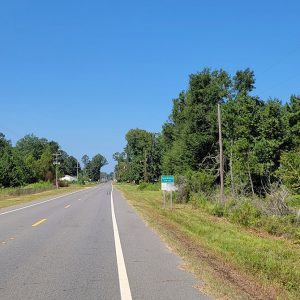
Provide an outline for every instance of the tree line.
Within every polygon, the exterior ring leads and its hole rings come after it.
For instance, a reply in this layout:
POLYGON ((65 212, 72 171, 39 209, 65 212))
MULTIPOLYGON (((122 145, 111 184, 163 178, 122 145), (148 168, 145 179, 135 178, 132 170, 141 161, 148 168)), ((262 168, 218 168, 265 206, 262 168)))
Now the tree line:
POLYGON ((15 146, 7 139, 3 133, 0 133, 0 187, 15 187, 42 181, 55 181, 55 175, 54 154, 58 152, 58 173, 59 177, 66 175, 77 176, 77 171, 79 174, 79 179, 82 183, 86 180, 99 181, 101 169, 107 162, 106 158, 100 154, 96 154, 91 160, 86 154, 82 157, 83 168, 76 158, 61 149, 60 145, 54 141, 50 141, 44 138, 40 138, 32 134, 25 135, 24 137, 17 141, 15 146))
POLYGON ((217 105, 221 103, 222 121, 222 129, 224 149, 224 172, 226 189, 234 195, 247 194, 264 194, 270 185, 276 182, 284 185, 296 193, 300 193, 300 96, 292 95, 288 102, 284 104, 277 98, 270 98, 265 101, 258 96, 254 94, 255 84, 254 72, 248 68, 244 70, 239 70, 232 76, 224 70, 213 70, 206 68, 200 72, 189 75, 189 84, 187 90, 181 92, 173 101, 173 107, 168 119, 163 125, 161 133, 153 133, 140 129, 132 129, 126 135, 126 145, 123 151, 113 154, 117 163, 115 169, 116 179, 120 181, 139 182, 153 182, 158 181, 161 174, 169 174, 180 175, 194 184, 194 189, 211 189, 218 185, 220 180, 217 105))

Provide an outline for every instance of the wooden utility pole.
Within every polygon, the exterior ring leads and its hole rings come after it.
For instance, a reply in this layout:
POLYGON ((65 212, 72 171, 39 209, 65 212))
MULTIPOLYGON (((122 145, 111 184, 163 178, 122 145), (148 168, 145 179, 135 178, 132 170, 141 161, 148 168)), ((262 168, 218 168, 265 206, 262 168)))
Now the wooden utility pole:
POLYGON ((77 159, 77 168, 76 166, 77 172, 77 180, 78 182, 78 177, 79 163, 77 159))
POLYGON ((220 165, 220 203, 223 204, 224 204, 224 166, 223 153, 222 134, 221 115, 221 107, 219 102, 217 107, 218 109, 218 118, 219 136, 219 147, 220 165))
POLYGON ((233 140, 231 140, 231 144, 230 157, 230 163, 229 161, 230 167, 230 171, 231 185, 232 193, 232 197, 235 198, 235 185, 234 181, 233 168, 233 149, 232 151, 233 145, 233 140))
POLYGON ((144 182, 148 182, 148 175, 147 166, 148 168, 147 159, 147 152, 145 149, 144 154, 144 182))
POLYGON ((58 166, 60 163, 58 160, 58 158, 61 154, 58 152, 53 154, 54 158, 54 160, 53 164, 55 165, 56 171, 56 187, 58 190, 58 166))

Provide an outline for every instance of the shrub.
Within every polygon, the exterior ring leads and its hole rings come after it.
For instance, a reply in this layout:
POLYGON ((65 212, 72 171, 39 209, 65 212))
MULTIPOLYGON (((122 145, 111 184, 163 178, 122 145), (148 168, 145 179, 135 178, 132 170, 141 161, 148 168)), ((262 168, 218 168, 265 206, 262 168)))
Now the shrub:
POLYGON ((68 187, 69 186, 69 182, 65 180, 61 181, 63 180, 59 180, 58 182, 58 186, 61 187, 68 187))
POLYGON ((230 211, 229 213, 229 217, 231 221, 245 226, 249 226, 254 225, 259 221, 259 217, 261 216, 261 211, 254 206, 250 201, 243 201, 230 211))
POLYGON ((219 217, 223 217, 224 215, 224 206, 218 203, 217 203, 211 207, 210 212, 211 214, 216 216, 219 217))
POLYGON ((197 193, 193 192, 195 193, 191 193, 190 199, 190 203, 196 208, 199 208, 207 210, 209 206, 213 205, 212 204, 208 199, 206 195, 203 193, 197 193))
POLYGON ((269 233, 278 236, 295 237, 297 236, 297 227, 295 217, 294 215, 283 216, 279 216, 273 215, 271 216, 262 216, 261 221, 261 227, 269 233))
POLYGON ((287 204, 292 207, 300 207, 300 195, 294 195, 290 196, 288 200, 287 199, 287 204))
POLYGON ((187 178, 184 176, 177 176, 175 180, 178 191, 177 189, 176 196, 177 202, 181 203, 185 203, 189 201, 191 191, 189 186, 187 178))
POLYGON ((178 202, 183 203, 188 202, 191 198, 193 193, 202 193, 206 195, 210 194, 212 192, 215 179, 212 173, 208 171, 204 170, 198 171, 189 171, 184 175, 176 176, 176 185, 178 188, 177 194, 176 192, 178 202))
POLYGON ((212 192, 215 179, 215 178, 211 172, 209 171, 203 170, 199 170, 201 171, 191 171, 187 172, 186 176, 188 181, 190 191, 195 192, 202 192, 208 194, 212 192))
POLYGON ((138 185, 138 189, 142 191, 142 190, 151 191, 159 191, 160 189, 160 184, 158 183, 149 183, 143 182, 138 185))
POLYGON ((281 178, 284 184, 295 192, 299 194, 300 192, 300 151, 298 150, 294 150, 296 151, 285 152, 281 155, 280 162, 280 167, 277 172, 278 174, 281 178))

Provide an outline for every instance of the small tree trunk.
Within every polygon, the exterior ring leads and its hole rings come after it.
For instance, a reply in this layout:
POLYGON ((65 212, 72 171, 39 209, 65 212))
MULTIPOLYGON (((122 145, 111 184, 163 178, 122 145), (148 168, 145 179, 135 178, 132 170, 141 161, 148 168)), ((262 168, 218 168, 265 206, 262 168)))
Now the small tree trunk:
POLYGON ((233 142, 231 139, 231 144, 230 159, 229 163, 230 165, 230 173, 231 185, 232 193, 232 197, 235 197, 235 186, 234 182, 233 169, 233 159, 232 146, 233 142))
POLYGON ((219 134, 219 138, 220 164, 220 202, 223 206, 224 204, 224 167, 223 154, 222 135, 221 116, 221 109, 220 104, 219 102, 217 106, 218 114, 218 120, 219 134))
POLYGON ((255 195, 253 183, 250 170, 249 162, 247 163, 248 167, 248 171, 249 179, 251 187, 253 197, 255 195))
POLYGON ((147 151, 144 151, 144 182, 148 182, 148 178, 147 165, 147 151))

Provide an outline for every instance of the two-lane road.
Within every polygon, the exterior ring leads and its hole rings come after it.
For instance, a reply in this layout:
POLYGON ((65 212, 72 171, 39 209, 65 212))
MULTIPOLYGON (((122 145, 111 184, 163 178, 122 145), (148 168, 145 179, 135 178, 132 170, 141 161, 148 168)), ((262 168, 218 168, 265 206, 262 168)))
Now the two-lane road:
POLYGON ((112 191, 111 184, 103 184, 96 187, 20 207, 13 209, 0 210, 0 299, 73 299, 199 299, 209 299, 197 291, 193 286, 197 281, 189 274, 181 270, 177 267, 181 262, 178 257, 171 253, 154 233, 145 226, 143 222, 117 191, 112 191))

